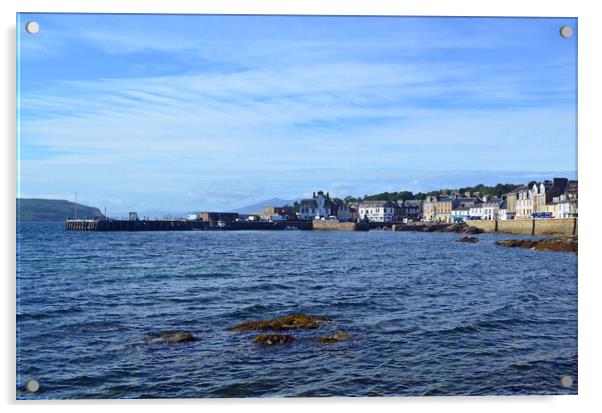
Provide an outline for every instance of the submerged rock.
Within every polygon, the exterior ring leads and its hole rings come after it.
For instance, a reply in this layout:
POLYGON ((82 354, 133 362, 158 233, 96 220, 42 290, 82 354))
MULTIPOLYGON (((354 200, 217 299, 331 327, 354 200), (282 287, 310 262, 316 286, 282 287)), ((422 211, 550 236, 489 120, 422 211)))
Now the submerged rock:
POLYGON ((252 340, 253 343, 266 346, 288 344, 294 342, 294 337, 290 335, 282 334, 261 334, 257 336, 252 340))
POLYGON ((456 242, 471 243, 476 243, 480 242, 480 239, 476 237, 464 236, 464 237, 457 239, 456 242))
POLYGON ((321 343, 334 343, 351 340, 353 337, 350 333, 343 331, 339 331, 341 332, 332 333, 334 334, 319 337, 318 340, 321 343))
POLYGON ((239 324, 229 329, 229 331, 258 331, 281 330, 304 329, 314 329, 319 327, 321 322, 326 321, 330 321, 330 319, 326 317, 316 316, 310 316, 303 314, 292 314, 286 316, 265 320, 250 321, 239 324))
POLYGON ((517 239, 511 240, 496 241, 495 245, 515 248, 516 247, 545 251, 568 252, 578 253, 578 240, 568 239, 554 239, 532 240, 524 240, 526 239, 518 240, 517 239))
POLYGON ((175 332, 167 332, 162 334, 156 335, 151 335, 149 338, 149 342, 152 344, 170 344, 183 343, 196 341, 199 339, 189 332, 177 331, 175 332))

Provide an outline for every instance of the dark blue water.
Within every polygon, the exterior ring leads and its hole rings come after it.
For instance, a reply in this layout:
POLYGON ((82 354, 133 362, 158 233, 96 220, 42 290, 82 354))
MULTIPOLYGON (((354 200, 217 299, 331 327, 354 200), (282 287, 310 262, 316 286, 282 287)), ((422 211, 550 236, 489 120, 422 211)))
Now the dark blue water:
POLYGON ((18 230, 17 329, 17 398, 261 397, 268 396, 341 396, 575 394, 577 390, 577 257, 572 254, 494 247, 493 240, 517 236, 483 234, 480 244, 455 243, 458 234, 387 232, 191 232, 83 233, 63 231, 61 224, 22 224, 18 230), (281 347, 261 348, 249 342, 257 333, 230 333, 227 328, 244 321, 301 312, 331 317, 334 321, 317 330, 294 333, 298 341, 281 347), (168 330, 190 330, 201 341, 175 345, 148 345, 147 335, 168 330), (329 345, 312 342, 311 337, 340 330, 351 331, 356 340, 329 345), (31 377, 40 381, 40 391, 32 394, 22 388, 31 377), (572 388, 562 388, 559 377, 570 374, 574 380, 572 388))

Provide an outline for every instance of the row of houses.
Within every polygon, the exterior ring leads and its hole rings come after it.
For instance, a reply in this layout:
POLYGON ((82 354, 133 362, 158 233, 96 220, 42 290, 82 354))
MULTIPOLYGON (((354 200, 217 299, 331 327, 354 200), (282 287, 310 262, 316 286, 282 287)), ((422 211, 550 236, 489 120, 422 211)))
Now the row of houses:
POLYGON ((405 221, 420 221, 454 223, 472 220, 504 220, 513 219, 520 220, 538 218, 569 218, 578 216, 578 181, 565 178, 555 178, 550 180, 519 186, 510 192, 499 197, 482 195, 478 192, 461 194, 457 191, 444 191, 437 195, 428 197, 424 200, 400 200, 396 201, 380 200, 347 203, 337 198, 331 198, 328 192, 319 191, 310 198, 302 200, 296 218, 302 220, 335 218, 342 221, 400 222, 405 221))
POLYGON ((482 197, 478 194, 466 194, 462 197, 457 194, 443 194, 438 196, 428 197, 423 206, 423 221, 430 221, 454 223, 477 219, 482 220, 506 220, 510 219, 521 220, 539 218, 569 218, 578 216, 578 181, 564 178, 555 178, 551 180, 546 180, 542 182, 533 182, 523 186, 519 186, 509 193, 505 194, 500 197, 482 197))
POLYGON ((396 222, 404 219, 415 220, 420 220, 422 216, 422 201, 418 200, 400 200, 396 202, 383 200, 379 200, 359 202, 346 202, 337 198, 331 198, 328 192, 319 191, 310 198, 301 200, 299 210, 296 217, 300 220, 325 219, 336 219, 343 222, 359 220, 377 222, 396 222))
POLYGON ((578 181, 564 178, 555 178, 541 182, 533 182, 516 188, 510 192, 499 197, 482 195, 478 192, 461 194, 457 191, 442 191, 439 195, 429 196, 424 200, 374 200, 358 202, 347 202, 322 191, 314 192, 311 198, 301 200, 296 211, 283 207, 266 207, 260 213, 247 215, 234 213, 205 212, 191 215, 187 218, 205 221, 263 220, 268 221, 328 219, 336 219, 340 221, 400 222, 417 221, 455 223, 473 220, 506 220, 511 219, 520 220, 538 218, 563 218, 578 217, 578 181))

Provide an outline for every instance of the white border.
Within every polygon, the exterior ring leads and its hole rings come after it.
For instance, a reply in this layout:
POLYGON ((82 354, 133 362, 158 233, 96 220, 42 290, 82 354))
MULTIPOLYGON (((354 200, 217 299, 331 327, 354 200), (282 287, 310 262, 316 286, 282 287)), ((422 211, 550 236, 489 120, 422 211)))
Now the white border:
POLYGON ((600 180, 600 140, 602 136, 599 119, 602 106, 600 80, 602 69, 598 42, 602 41, 602 22, 593 1, 548 1, 502 0, 492 2, 473 0, 437 1, 368 0, 305 0, 301 1, 255 0, 202 1, 180 0, 158 1, 122 0, 110 2, 99 0, 55 0, 51 2, 40 0, 3 0, 0 4, 2 8, 3 49, 2 62, 2 126, 4 130, 2 145, 2 201, 0 205, 1 245, 4 283, 2 305, 4 325, 0 342, 5 367, 1 379, 2 401, 9 409, 18 408, 27 410, 40 408, 49 413, 80 410, 105 411, 110 404, 112 409, 138 408, 153 412, 173 408, 180 410, 223 408, 230 410, 296 412, 325 408, 331 410, 337 406, 354 411, 363 411, 368 408, 390 411, 406 408, 469 412, 487 410, 493 412, 519 409, 561 411, 588 409, 602 405, 599 388, 601 339, 598 316, 602 313, 598 295, 602 293, 599 266, 596 260, 596 236, 600 227, 596 220, 596 207, 602 207, 600 180), (579 17, 579 174, 581 198, 579 276, 579 396, 529 397, 510 397, 382 398, 360 399, 337 398, 321 399, 170 400, 123 402, 15 402, 15 197, 16 191, 15 94, 15 16, 16 11, 27 12, 199 13, 242 14, 308 14, 482 16, 538 16, 579 17))

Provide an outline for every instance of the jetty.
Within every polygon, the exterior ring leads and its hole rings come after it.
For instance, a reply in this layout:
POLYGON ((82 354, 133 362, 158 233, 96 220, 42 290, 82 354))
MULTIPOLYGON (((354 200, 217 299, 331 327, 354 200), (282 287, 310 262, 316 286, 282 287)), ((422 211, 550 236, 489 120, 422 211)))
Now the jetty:
POLYGON ((120 231, 225 231, 282 230, 311 230, 334 231, 360 231, 379 230, 402 231, 441 231, 450 226, 450 224, 380 222, 340 222, 336 220, 329 220, 267 221, 257 221, 235 220, 230 221, 212 220, 211 221, 178 219, 97 219, 66 219, 64 228, 68 231, 88 231, 97 232, 120 231))
POLYGON ((67 219, 65 222, 65 230, 70 231, 94 231, 98 232, 109 231, 192 231, 196 230, 201 231, 219 230, 224 231, 259 230, 312 230, 313 226, 311 221, 289 221, 269 222, 261 221, 257 222, 247 221, 232 221, 226 222, 177 219, 152 220, 104 219, 67 219))

